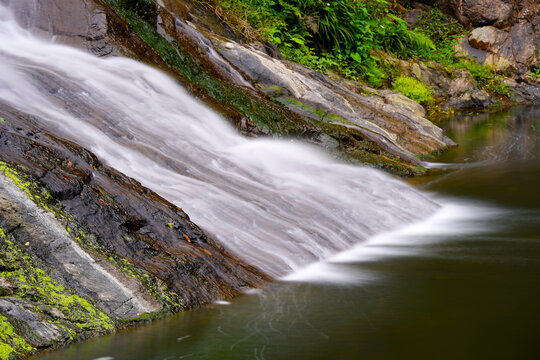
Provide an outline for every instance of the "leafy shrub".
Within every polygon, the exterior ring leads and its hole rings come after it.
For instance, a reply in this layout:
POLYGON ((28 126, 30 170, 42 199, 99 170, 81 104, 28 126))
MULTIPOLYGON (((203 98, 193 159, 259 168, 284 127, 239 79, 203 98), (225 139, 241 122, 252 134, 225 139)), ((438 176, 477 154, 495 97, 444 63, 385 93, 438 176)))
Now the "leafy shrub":
POLYGON ((424 54, 424 58, 436 61, 440 63, 447 64, 453 63, 456 61, 454 49, 458 41, 467 31, 458 21, 445 15, 435 6, 430 11, 423 13, 420 17, 416 30, 424 34, 436 44, 436 51, 429 52, 424 54))
POLYGON ((234 28, 241 33, 249 40, 266 40, 277 44, 285 57, 320 71, 333 70, 351 78, 363 78, 375 85, 381 85, 383 74, 378 68, 379 59, 372 55, 373 50, 384 50, 404 58, 421 55, 435 49, 433 42, 424 34, 408 29, 406 22, 393 13, 392 4, 385 0, 229 0, 199 0, 204 2, 234 28))
POLYGON ((427 105, 433 101, 432 92, 430 88, 419 81, 411 77, 407 76, 400 76, 394 80, 393 85, 394 90, 398 91, 409 98, 416 101, 420 104, 427 105))
POLYGON ((500 96, 507 97, 510 95, 510 87, 501 80, 504 78, 492 70, 489 66, 484 65, 472 60, 464 60, 456 64, 456 67, 468 70, 477 82, 479 87, 500 96))
POLYGON ((486 86, 489 82, 495 78, 495 74, 489 67, 474 61, 465 60, 467 61, 462 61, 455 65, 459 68, 465 69, 469 71, 480 87, 486 86))

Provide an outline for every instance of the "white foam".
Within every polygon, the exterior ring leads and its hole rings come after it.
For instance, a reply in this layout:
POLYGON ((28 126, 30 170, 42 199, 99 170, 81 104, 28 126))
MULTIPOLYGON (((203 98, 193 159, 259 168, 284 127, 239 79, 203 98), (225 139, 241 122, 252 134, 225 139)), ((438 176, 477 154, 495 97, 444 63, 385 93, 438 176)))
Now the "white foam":
POLYGON ((215 301, 214 304, 219 305, 227 306, 232 304, 230 303, 232 302, 221 300, 217 300, 219 301, 215 301))
POLYGON ((425 220, 411 225, 405 226, 397 230, 380 234, 347 250, 333 256, 326 260, 311 264, 294 273, 282 278, 284 281, 305 282, 317 283, 322 282, 329 282, 339 284, 361 284, 373 279, 373 274, 364 274, 358 267, 347 267, 346 264, 354 264, 377 261, 386 258, 398 257, 419 256, 431 254, 423 246, 444 241, 464 235, 475 235, 496 230, 493 219, 505 215, 507 211, 480 204, 450 202, 446 201, 445 205, 432 216, 425 220))

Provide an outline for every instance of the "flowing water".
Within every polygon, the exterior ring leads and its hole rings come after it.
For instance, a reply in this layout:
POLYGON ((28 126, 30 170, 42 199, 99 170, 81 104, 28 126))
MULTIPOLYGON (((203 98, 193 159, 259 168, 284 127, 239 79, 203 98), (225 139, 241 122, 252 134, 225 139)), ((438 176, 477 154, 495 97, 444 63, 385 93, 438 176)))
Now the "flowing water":
POLYGON ((15 23, 6 8, 0 8, 0 100, 39 118, 43 127, 88 148, 109 165, 134 178, 185 210, 194 222, 221 241, 223 245, 271 275, 281 276, 306 264, 327 257, 377 233, 424 218, 440 207, 425 196, 403 183, 375 170, 340 164, 307 146, 284 140, 249 140, 242 137, 222 119, 186 94, 172 79, 152 68, 125 58, 101 59, 75 49, 36 39, 15 23))
POLYGON ((413 360, 454 359, 538 359, 540 355, 540 213, 540 107, 514 109, 509 112, 452 119, 445 125, 449 134, 464 146, 447 154, 434 166, 454 169, 414 182, 446 205, 432 217, 397 231, 378 235, 324 262, 316 263, 263 290, 243 297, 228 305, 219 304, 156 322, 148 326, 85 342, 54 353, 42 355, 38 360, 113 359, 137 360, 188 359, 293 359, 297 360, 332 359, 408 359, 413 360))
POLYGON ((393 359, 538 359, 540 326, 540 211, 538 143, 539 108, 517 109, 509 113, 457 118, 446 124, 449 134, 463 146, 447 154, 431 166, 443 169, 437 176, 415 181, 421 192, 376 170, 340 164, 309 147, 289 141, 244 139, 212 112, 189 97, 173 81, 157 71, 130 60, 118 58, 100 59, 64 46, 38 40, 16 25, 5 7, 0 7, 0 100, 38 117, 42 126, 89 148, 108 164, 133 177, 187 211, 191 218, 233 251, 275 276, 288 276, 270 286, 229 303, 221 303, 156 322, 148 326, 97 339, 37 357, 41 359, 393 359))

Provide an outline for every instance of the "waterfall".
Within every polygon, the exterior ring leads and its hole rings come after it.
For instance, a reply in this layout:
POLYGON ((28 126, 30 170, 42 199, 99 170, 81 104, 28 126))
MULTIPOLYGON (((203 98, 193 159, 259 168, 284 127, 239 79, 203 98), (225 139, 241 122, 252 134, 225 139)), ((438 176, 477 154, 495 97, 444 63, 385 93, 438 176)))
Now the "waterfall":
POLYGON ((428 217, 439 206, 422 193, 378 170, 339 163, 319 150, 295 140, 249 139, 242 137, 226 121, 186 93, 173 79, 155 69, 130 59, 119 57, 99 58, 79 50, 35 37, 17 24, 7 7, 0 5, 0 101, 37 117, 44 129, 84 146, 95 153, 104 163, 132 177, 186 211, 195 222, 232 252, 271 275, 281 276, 313 262, 349 248, 377 234, 428 217))

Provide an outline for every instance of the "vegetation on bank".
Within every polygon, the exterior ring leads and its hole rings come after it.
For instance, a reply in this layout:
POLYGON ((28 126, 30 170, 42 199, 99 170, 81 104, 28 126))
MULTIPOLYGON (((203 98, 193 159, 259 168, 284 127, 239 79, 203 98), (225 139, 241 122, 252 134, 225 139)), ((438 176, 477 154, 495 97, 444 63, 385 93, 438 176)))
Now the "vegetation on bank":
POLYGON ((432 92, 430 88, 419 81, 411 77, 407 76, 399 76, 394 80, 393 85, 393 89, 398 91, 404 95, 417 102, 423 105, 428 105, 432 103, 433 99, 432 92))
POLYGON ((407 2, 401 4, 393 0, 198 0, 214 11, 221 19, 248 41, 266 41, 277 45, 284 57, 323 73, 337 73, 347 78, 368 83, 373 86, 391 88, 401 74, 393 68, 398 66, 391 58, 415 61, 436 62, 444 66, 450 74, 456 69, 468 69, 478 83, 479 87, 500 96, 508 96, 509 88, 501 82, 502 78, 488 67, 466 59, 455 53, 455 47, 459 38, 466 34, 467 30, 455 20, 446 16, 436 7, 422 14, 413 28, 402 19, 407 12, 407 2))

